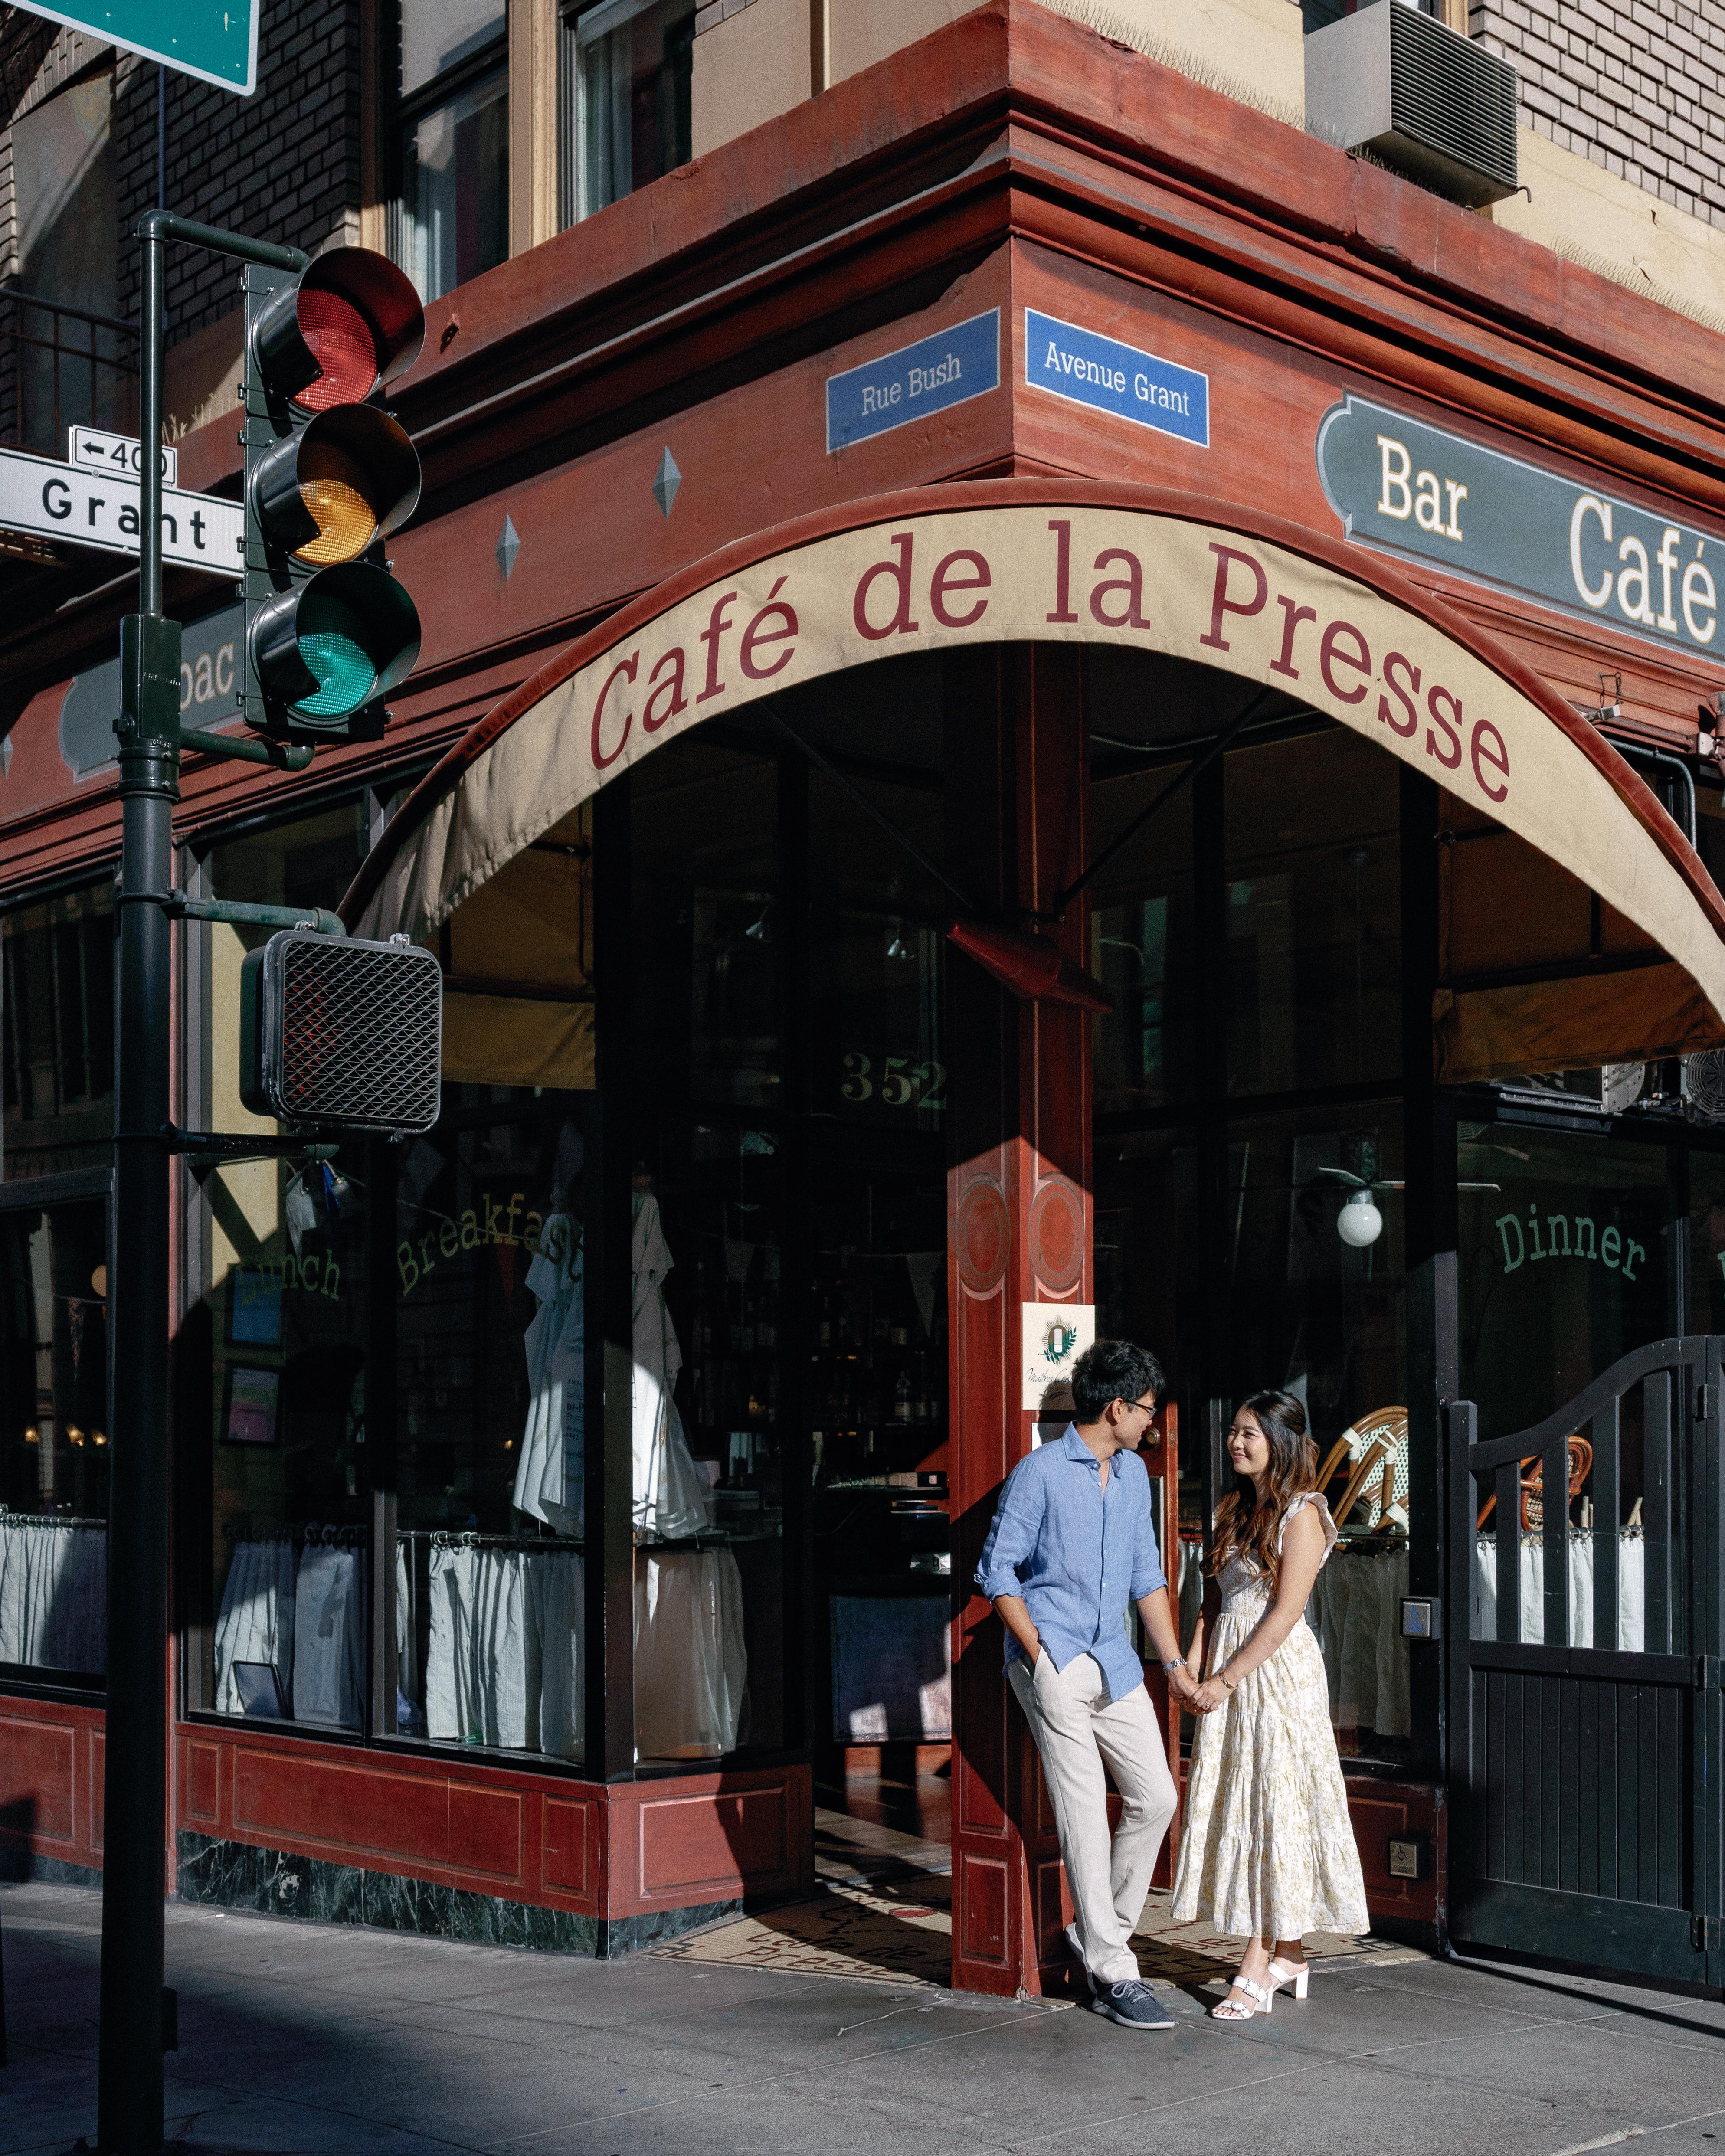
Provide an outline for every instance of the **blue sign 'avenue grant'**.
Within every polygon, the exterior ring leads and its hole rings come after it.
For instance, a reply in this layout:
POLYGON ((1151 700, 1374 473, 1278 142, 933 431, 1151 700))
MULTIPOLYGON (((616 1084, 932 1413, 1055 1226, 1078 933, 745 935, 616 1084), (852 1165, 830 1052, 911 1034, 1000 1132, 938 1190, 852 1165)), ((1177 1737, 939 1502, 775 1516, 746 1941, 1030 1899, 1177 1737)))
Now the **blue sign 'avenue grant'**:
POLYGON ((1141 349, 1029 309, 1025 312, 1025 380, 1030 385, 1203 447, 1209 446, 1208 377, 1141 349))

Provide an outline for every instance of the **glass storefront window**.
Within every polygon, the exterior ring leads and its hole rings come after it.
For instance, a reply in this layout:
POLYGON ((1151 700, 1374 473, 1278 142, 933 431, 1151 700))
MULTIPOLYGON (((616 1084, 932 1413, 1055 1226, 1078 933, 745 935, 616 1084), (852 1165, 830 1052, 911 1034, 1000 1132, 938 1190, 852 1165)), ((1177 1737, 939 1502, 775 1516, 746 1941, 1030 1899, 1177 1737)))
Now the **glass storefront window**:
POLYGON ((697 1758, 783 1741, 783 1522, 788 1457, 781 1348, 785 1291, 783 983, 788 924, 781 902, 777 759, 772 753, 698 740, 665 747, 631 780, 630 1157, 634 1183, 635 1694, 637 1753, 644 1758, 697 1758))
POLYGON ((1190 778, 1191 749, 1226 722, 1238 701, 1236 690, 1206 670, 1103 646, 1084 655, 1091 760, 1086 853, 1096 861, 1155 803, 1161 803, 1090 886, 1091 970, 1113 998, 1114 1009, 1095 1021, 1095 1101, 1099 1113, 1150 1110, 1191 1099, 1199 1083, 1198 988, 1194 886, 1194 796, 1190 778))
POLYGON ((1461 1396, 1477 1404, 1481 1442, 1532 1425, 1558 1408, 1630 1349, 1679 1329, 1673 1266, 1674 1188, 1668 1147, 1511 1124, 1463 1122, 1458 1134, 1461 1396))
POLYGON ((96 1197, 69 1203, 0 1208, 0 1663, 29 1674, 94 1677, 106 1668, 105 1570, 108 1474, 106 1293, 108 1201, 96 1197))
POLYGON ((1409 1498, 1401 1104, 1389 1102, 1229 1122, 1221 1260, 1226 1294, 1223 1323, 1228 1394, 1235 1402, 1265 1387, 1282 1387, 1305 1402, 1322 1478, 1343 1539, 1319 1577, 1307 1614, 1324 1653, 1338 1744, 1343 1753, 1398 1761, 1411 1751, 1409 1649, 1399 1630, 1399 1599, 1408 1591, 1409 1498), (1372 1178, 1383 1225, 1376 1240, 1359 1248, 1345 1242, 1337 1228, 1350 1185, 1335 1169, 1372 1178))
MULTIPOLYGON (((1517 1123, 1463 1122, 1458 1129, 1460 1348, 1462 1396, 1476 1404, 1481 1441, 1527 1429, 1553 1414, 1632 1350, 1682 1332, 1686 1296, 1696 1330, 1715 1331, 1725 1182, 1718 1154, 1689 1149, 1688 1219, 1679 1212, 1682 1154, 1656 1136, 1640 1142, 1594 1132, 1568 1134, 1517 1123)), ((1475 1637, 1500 1637, 1500 1545, 1511 1543, 1519 1599, 1508 1636, 1545 1641, 1544 1572, 1549 1505, 1560 1502, 1568 1566, 1568 1645, 1639 1651, 1651 1645, 1650 1620, 1662 1630, 1656 1650, 1683 1650, 1686 1596, 1651 1607, 1646 1557, 1651 1533, 1678 1578, 1686 1571, 1686 1417, 1662 1432, 1649 1424, 1647 1393, 1638 1383, 1620 1398, 1614 1436, 1584 1422, 1573 1432, 1568 1491, 1556 1499, 1545 1491, 1543 1464, 1528 1457, 1517 1470, 1519 1517, 1499 1520, 1496 1477, 1478 1478, 1470 1626, 1475 1637), (1595 1573, 1605 1536, 1616 1540, 1615 1570, 1616 1636, 1596 1636, 1595 1573), (1615 1481, 1615 1518, 1604 1516, 1595 1502, 1615 1481), (1607 1447, 1609 1474, 1595 1475, 1594 1439, 1607 1447)))
POLYGON ((395 1730, 400 1736, 578 1759, 583 1754, 588 1267, 588 1145, 582 1097, 531 1088, 449 1086, 437 1129, 405 1147, 396 1174, 394 1276, 398 1371, 395 1730))
POLYGON ((395 207, 393 254, 428 302, 503 261, 508 255, 509 112, 505 9, 491 0, 413 0, 402 9, 399 75, 400 192, 395 207))
MULTIPOLYGON (((367 1455, 367 1209, 372 1201, 366 1147, 345 1144, 331 1161, 266 1158, 196 1170, 194 1296, 177 1342, 182 1430, 208 1447, 208 1600, 197 1653, 188 1656, 188 1700, 216 1712, 285 1717, 309 1727, 357 1733, 365 1725, 368 1688, 367 1539, 370 1502, 367 1455)), ((333 907, 362 859, 369 831, 363 803, 358 801, 216 844, 204 864, 207 887, 226 900, 333 907)), ((238 1099, 240 968, 247 951, 267 941, 270 931, 213 923, 187 935, 187 965, 208 1018, 197 1080, 208 1129, 275 1133, 275 1124, 250 1114, 238 1099)))
POLYGON ((0 1173, 7 1180, 109 1165, 112 1122, 114 942, 113 886, 106 880, 7 911, 0 919, 0 1011, 3 1018, 3 1127, 0 1127, 0 1173))
POLYGON ((649 183, 691 157, 691 92, 695 10, 693 0, 602 0, 602 3, 567 9, 564 18, 565 132, 563 223, 571 223, 649 183))
POLYGON ((1228 1090, 1232 1096, 1300 1091, 1390 1077, 1400 1069, 1399 777, 1394 760, 1348 729, 1330 726, 1320 732, 1230 752, 1226 762, 1228 1090))

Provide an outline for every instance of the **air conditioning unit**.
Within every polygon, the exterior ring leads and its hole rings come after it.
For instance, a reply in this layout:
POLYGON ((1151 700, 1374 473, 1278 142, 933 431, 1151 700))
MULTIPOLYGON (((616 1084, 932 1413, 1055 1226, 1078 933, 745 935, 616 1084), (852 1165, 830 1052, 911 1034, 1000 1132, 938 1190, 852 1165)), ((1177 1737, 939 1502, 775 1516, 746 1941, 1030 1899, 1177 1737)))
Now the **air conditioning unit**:
POLYGON ((1517 191, 1517 76, 1513 69, 1474 43, 1399 0, 1375 0, 1356 13, 1312 33, 1304 40, 1307 131, 1348 150, 1361 149, 1466 206, 1479 208, 1517 191))
POLYGON ((1725 1124, 1725 1050, 1697 1052, 1681 1059, 1681 1096, 1692 1117, 1707 1125, 1725 1124))
POLYGON ((1645 1090, 1649 1065, 1639 1061, 1514 1079, 1492 1081, 1492 1089, 1503 1100, 1514 1106, 1605 1117, 1620 1115, 1640 1101, 1645 1090))

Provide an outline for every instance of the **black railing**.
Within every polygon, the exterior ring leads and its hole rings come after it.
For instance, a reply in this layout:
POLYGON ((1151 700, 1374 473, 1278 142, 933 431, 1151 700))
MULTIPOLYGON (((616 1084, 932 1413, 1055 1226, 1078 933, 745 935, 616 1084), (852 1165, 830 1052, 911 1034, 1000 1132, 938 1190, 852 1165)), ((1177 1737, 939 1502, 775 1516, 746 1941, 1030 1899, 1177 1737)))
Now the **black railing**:
POLYGON ((136 379, 139 367, 139 333, 136 324, 35 295, 9 280, 0 283, 0 441, 59 458, 66 455, 66 429, 74 424, 94 425, 123 433, 136 432, 136 379))

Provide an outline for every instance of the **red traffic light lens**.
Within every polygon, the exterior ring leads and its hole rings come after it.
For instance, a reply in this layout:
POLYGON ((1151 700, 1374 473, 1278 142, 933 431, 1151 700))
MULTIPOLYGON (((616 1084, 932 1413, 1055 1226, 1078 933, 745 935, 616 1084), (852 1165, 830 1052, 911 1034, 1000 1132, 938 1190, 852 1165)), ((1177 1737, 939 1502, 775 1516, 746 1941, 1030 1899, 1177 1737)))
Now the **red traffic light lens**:
POLYGON ((380 369, 377 338, 364 313, 341 293, 327 288, 302 288, 297 299, 300 335, 321 369, 319 376, 295 393, 293 401, 305 409, 318 411, 364 400, 375 387, 380 369))

